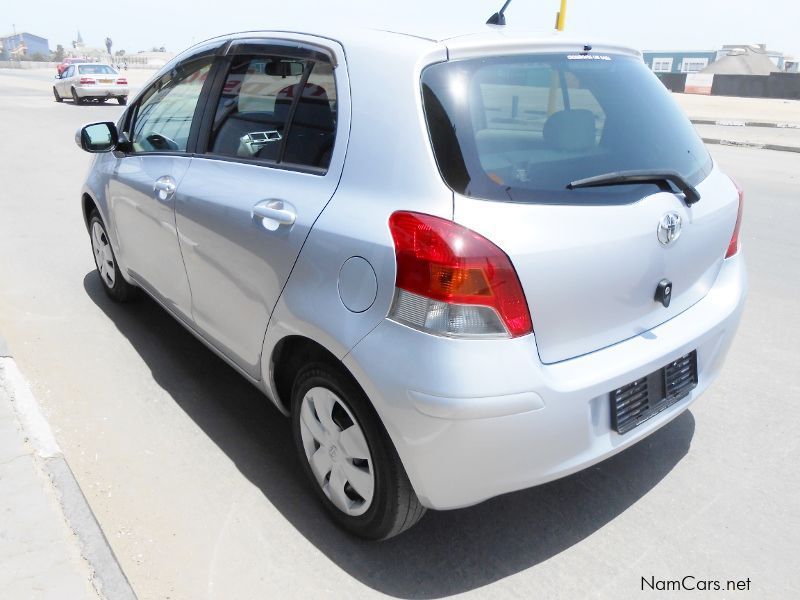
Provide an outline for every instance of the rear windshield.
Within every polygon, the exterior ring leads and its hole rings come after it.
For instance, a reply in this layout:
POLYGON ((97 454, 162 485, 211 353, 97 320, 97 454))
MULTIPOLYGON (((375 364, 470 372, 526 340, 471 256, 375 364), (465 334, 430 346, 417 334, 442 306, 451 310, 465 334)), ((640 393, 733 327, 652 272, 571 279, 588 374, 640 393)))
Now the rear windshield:
POLYGON ((117 74, 117 71, 107 65, 93 64, 83 65, 78 66, 79 73, 88 75, 89 74, 106 74, 113 75, 117 74))
POLYGON ((423 100, 432 143, 441 174, 452 190, 468 196, 497 200, 559 204, 621 204, 633 202, 660 189, 654 184, 621 185, 598 188, 567 189, 568 183, 588 177, 626 170, 675 170, 694 186, 711 172, 712 160, 693 127, 662 84, 637 57, 594 54, 560 54, 485 58, 445 62, 425 68, 422 78, 423 100))

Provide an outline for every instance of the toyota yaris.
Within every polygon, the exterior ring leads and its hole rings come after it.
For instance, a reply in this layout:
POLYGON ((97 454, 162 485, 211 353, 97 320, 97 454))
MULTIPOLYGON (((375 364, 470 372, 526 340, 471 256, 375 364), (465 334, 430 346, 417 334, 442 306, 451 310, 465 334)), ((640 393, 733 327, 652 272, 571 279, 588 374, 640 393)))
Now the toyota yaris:
POLYGON ((418 522, 426 508, 451 509, 564 477, 633 445, 685 411, 718 374, 739 321, 747 284, 739 240, 743 194, 713 161, 692 126, 636 50, 486 28, 453 37, 369 30, 311 32, 250 32, 211 39, 180 54, 142 89, 117 123, 94 123, 78 131, 77 143, 96 156, 82 192, 82 208, 101 283, 112 300, 127 301, 143 290, 290 417, 299 461, 319 499, 339 525, 373 540, 393 536, 418 522))

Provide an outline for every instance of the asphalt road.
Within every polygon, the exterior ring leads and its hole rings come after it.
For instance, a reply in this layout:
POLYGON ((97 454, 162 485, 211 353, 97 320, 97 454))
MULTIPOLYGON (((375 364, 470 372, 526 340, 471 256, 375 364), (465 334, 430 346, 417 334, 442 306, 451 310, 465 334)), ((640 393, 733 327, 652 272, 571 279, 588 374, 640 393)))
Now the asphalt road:
MULTIPOLYGON (((117 118, 119 106, 77 106, 53 103, 47 77, 0 70, 0 329, 42 404, 66 457, 140 599, 269 598, 366 598, 382 594, 403 598, 438 598, 457 594, 485 598, 622 598, 642 596, 642 577, 750 580, 750 591, 735 596, 782 599, 800 596, 796 554, 800 535, 800 401, 797 334, 800 329, 797 223, 800 219, 800 154, 721 147, 711 148, 716 159, 747 191, 743 238, 751 279, 751 292, 741 329, 720 379, 691 410, 645 441, 602 464, 558 482, 499 498, 469 509, 429 514, 412 531, 386 543, 366 543, 346 536, 328 522, 307 488, 291 445, 288 423, 250 386, 150 301, 120 307, 107 301, 96 276, 79 205, 79 189, 90 160, 71 140, 79 123, 117 118)), ((720 591, 706 597, 732 597, 720 591)))

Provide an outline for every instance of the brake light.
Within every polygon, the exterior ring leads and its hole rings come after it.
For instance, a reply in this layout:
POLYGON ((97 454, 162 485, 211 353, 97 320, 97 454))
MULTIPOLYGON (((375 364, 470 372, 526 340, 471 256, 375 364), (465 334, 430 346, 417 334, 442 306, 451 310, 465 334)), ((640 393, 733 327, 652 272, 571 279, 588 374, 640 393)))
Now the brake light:
POLYGON ((116 82, 118 84, 123 85, 127 85, 127 83, 128 83, 126 78, 118 78, 116 82))
POLYGON ((737 216, 733 232, 725 257, 726 259, 735 255, 739 250, 739 237, 743 211, 744 193, 743 189, 738 184, 736 181, 732 180, 738 192, 739 198, 737 216))
POLYGON ((518 337, 532 332, 532 323, 526 300, 516 272, 507 255, 493 243, 480 235, 451 221, 425 214, 408 212, 395 212, 390 218, 389 223, 394 242, 397 266, 396 291, 390 317, 398 321, 439 334, 461 337, 489 336, 498 337, 518 337))
POLYGON ((80 81, 78 82, 82 85, 90 84, 94 84, 96 83, 95 79, 87 77, 81 77, 80 81))

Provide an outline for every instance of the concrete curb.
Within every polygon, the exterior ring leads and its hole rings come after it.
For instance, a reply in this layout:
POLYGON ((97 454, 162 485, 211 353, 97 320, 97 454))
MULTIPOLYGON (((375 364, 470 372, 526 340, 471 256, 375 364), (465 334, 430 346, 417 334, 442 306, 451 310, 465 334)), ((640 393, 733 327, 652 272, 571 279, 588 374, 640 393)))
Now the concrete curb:
POLYGON ((709 144, 732 146, 756 149, 762 149, 789 152, 800 153, 800 147, 780 145, 776 144, 767 144, 751 142, 744 142, 731 140, 708 138, 702 138, 704 143, 709 144))
POLYGON ((88 563, 93 572, 92 583, 99 596, 108 600, 136 600, 136 596, 84 495, 74 475, 68 465, 36 400, 18 368, 5 341, 0 336, 0 357, 7 386, 13 391, 13 408, 40 465, 51 481, 56 490, 65 520, 77 538, 81 554, 88 563))
POLYGON ((725 120, 691 119, 692 124, 740 127, 762 127, 769 128, 792 129, 800 129, 800 124, 792 123, 763 122, 755 121, 725 120))

